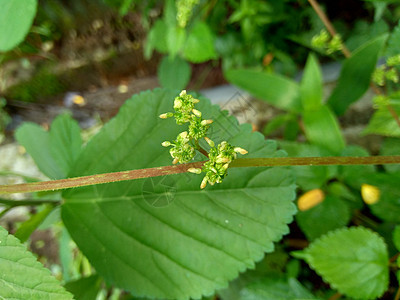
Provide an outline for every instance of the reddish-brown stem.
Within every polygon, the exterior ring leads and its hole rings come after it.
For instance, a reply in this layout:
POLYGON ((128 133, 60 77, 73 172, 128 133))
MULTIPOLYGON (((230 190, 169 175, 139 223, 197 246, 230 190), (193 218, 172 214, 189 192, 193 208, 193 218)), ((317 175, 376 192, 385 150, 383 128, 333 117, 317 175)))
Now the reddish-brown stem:
MULTIPOLYGON (((321 8, 316 0, 308 0, 311 5, 318 16, 324 24, 327 29, 328 30, 332 37, 337 35, 337 33, 332 24, 326 15, 321 8)), ((351 53, 342 41, 342 52, 347 59, 351 56, 351 53)))
MULTIPOLYGON (((184 173, 190 168, 201 168, 204 162, 198 162, 185 164, 134 170, 100 174, 64 179, 51 181, 39 182, 11 185, 0 185, 0 194, 19 193, 24 193, 42 191, 49 191, 107 183, 137 179, 184 173)), ((373 156, 369 157, 284 157, 236 159, 231 163, 230 167, 261 167, 284 166, 306 166, 329 165, 368 165, 391 164, 400 164, 400 156, 373 156)))
POLYGON ((400 120, 398 115, 391 105, 390 104, 386 104, 388 105, 386 106, 392 116, 396 122, 399 127, 400 127, 400 120))

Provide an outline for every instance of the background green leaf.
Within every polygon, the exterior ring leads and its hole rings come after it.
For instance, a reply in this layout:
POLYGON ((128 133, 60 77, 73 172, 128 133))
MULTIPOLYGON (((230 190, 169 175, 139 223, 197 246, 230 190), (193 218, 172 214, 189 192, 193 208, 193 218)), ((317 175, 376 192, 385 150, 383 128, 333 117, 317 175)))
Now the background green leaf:
POLYGON ((83 277, 73 281, 67 282, 65 285, 65 289, 73 294, 76 300, 96 300, 97 295, 101 287, 101 278, 97 275, 93 275, 88 277, 83 277))
POLYGON ((188 61, 196 63, 200 63, 218 57, 215 51, 214 42, 214 36, 209 27, 205 22, 196 22, 191 29, 188 35, 183 51, 183 55, 188 61))
POLYGON ((321 106, 322 102, 323 93, 322 88, 322 76, 320 68, 317 60, 314 54, 310 54, 308 58, 302 78, 300 85, 301 102, 304 110, 313 110, 317 109, 321 106))
POLYGON ((3 52, 11 50, 24 40, 25 36, 27 35, 35 17, 37 8, 37 0, 26 0, 22 1, 18 0, 0 0, 0 52, 3 52))
POLYGON ((225 73, 227 80, 241 88, 249 92, 256 97, 284 110, 297 112, 301 111, 300 91, 299 86, 296 82, 280 75, 251 70, 241 69, 230 70, 225 73))
POLYGON ((190 79, 191 72, 191 68, 189 64, 184 60, 178 56, 176 56, 173 58, 169 56, 165 56, 162 60, 158 68, 158 78, 162 87, 173 89, 180 90, 184 89, 187 85, 190 79))
MULTIPOLYGON (((398 124, 392 115, 387 107, 384 106, 379 108, 374 113, 368 125, 363 132, 365 134, 377 134, 392 137, 400 137, 400 128, 398 124)), ((392 105, 393 109, 399 117, 400 114, 400 105, 392 105)))
POLYGON ((15 134, 18 143, 25 147, 26 151, 30 154, 41 171, 47 176, 52 179, 57 179, 66 178, 68 173, 75 161, 81 150, 82 142, 80 135, 80 128, 76 121, 71 118, 68 114, 58 115, 52 123, 50 132, 46 132, 43 128, 36 124, 27 122, 18 128, 15 134))
MULTIPOLYGON (((227 282, 262 258, 265 252, 273 251, 273 242, 281 239, 282 235, 288 233, 288 225, 296 209, 292 202, 295 188, 291 171, 286 168, 242 168, 229 170, 229 175, 222 184, 208 187, 204 190, 198 189, 203 176, 185 174, 117 183, 75 189, 63 192, 65 202, 62 208, 62 218, 73 239, 99 273, 108 282, 141 296, 179 299, 195 298, 213 293, 215 289, 225 287, 227 282), (165 201, 154 201, 164 197, 165 201), (165 203, 160 206, 153 203, 165 203)), ((167 150, 159 145, 162 141, 174 139, 185 126, 177 126, 172 119, 160 120, 157 115, 172 110, 173 100, 178 92, 159 89, 137 95, 125 103, 117 117, 104 126, 100 133, 93 138, 82 153, 71 175, 75 176, 166 165, 171 165, 171 158, 167 150)), ((238 126, 237 121, 223 113, 215 106, 211 106, 208 100, 201 100, 198 108, 206 119, 214 119, 212 137, 216 143, 226 139, 231 143, 249 150, 248 157, 264 157, 280 155, 274 142, 266 141, 260 133, 252 133, 251 125, 238 126)))
POLYGON ((371 75, 375 68, 379 54, 387 38, 387 34, 386 34, 364 44, 353 52, 351 57, 344 62, 337 85, 328 100, 328 103, 334 112, 338 115, 343 114, 352 103, 356 101, 366 92, 369 87, 371 75))
POLYGON ((25 221, 18 229, 15 233, 15 236, 23 243, 27 240, 33 232, 44 220, 53 210, 55 206, 48 204, 39 212, 31 216, 29 220, 25 221))
POLYGON ((245 288, 241 291, 239 300, 270 300, 277 299, 282 300, 286 299, 290 300, 297 299, 318 299, 315 296, 299 283, 296 279, 292 278, 286 279, 278 279, 275 277, 270 278, 265 278, 256 282, 251 283, 245 288))
POLYGON ((351 212, 349 206, 342 200, 335 196, 327 195, 323 202, 306 211, 299 211, 296 215, 296 220, 299 226, 306 236, 308 240, 312 241, 324 234, 334 229, 340 228, 347 225, 351 218, 351 212))
POLYGON ((1 267, 0 278, 0 285, 1 297, 4 299, 52 299, 56 300, 73 299, 72 295, 64 290, 56 278, 52 276, 49 270, 43 267, 29 251, 22 245, 18 239, 11 235, 2 227, 0 227, 0 263, 1 267))
POLYGON ((379 235, 372 231, 361 227, 354 227, 339 229, 329 233, 312 243, 309 247, 302 251, 294 252, 294 256, 303 259, 333 287, 343 294, 347 296, 359 299, 375 299, 379 297, 384 293, 388 286, 389 277, 387 248, 385 242, 379 235))
POLYGON ((345 146, 345 142, 340 129, 339 124, 335 116, 332 112, 328 106, 324 105, 317 109, 304 111, 303 114, 304 129, 307 138, 310 143, 323 147, 337 154, 341 152, 345 146))

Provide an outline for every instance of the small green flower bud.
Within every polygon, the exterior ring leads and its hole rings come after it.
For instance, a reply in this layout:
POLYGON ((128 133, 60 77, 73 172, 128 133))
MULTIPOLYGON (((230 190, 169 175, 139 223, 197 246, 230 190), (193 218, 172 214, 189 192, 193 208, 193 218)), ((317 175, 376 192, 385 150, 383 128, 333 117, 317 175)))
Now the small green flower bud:
POLYGON ((169 113, 164 113, 160 115, 159 114, 159 118, 164 119, 166 119, 173 116, 173 113, 167 112, 169 113))
POLYGON ((193 114, 198 117, 200 118, 202 116, 201 112, 195 109, 192 109, 193 114))
POLYGON ((202 120, 201 123, 202 126, 205 126, 213 123, 213 120, 202 120))
POLYGON ((199 168, 189 168, 187 171, 191 173, 198 174, 199 174, 203 171, 199 168))
POLYGON ((178 109, 182 107, 182 101, 178 98, 177 97, 174 101, 174 109, 178 109))
POLYGON ((179 159, 175 157, 172 163, 175 164, 177 164, 179 161, 179 159))
POLYGON ((178 95, 181 97, 185 96, 186 94, 186 90, 182 90, 180 94, 178 95))
POLYGON ((201 101, 198 99, 193 98, 192 103, 195 104, 199 103, 201 101))
POLYGON ((171 145, 172 144, 168 141, 164 141, 162 144, 162 146, 167 147, 171 145))
POLYGON ((231 161, 228 157, 219 157, 216 159, 216 163, 220 164, 221 163, 227 163, 231 161))
POLYGON ((215 145, 213 141, 209 138, 208 137, 204 137, 204 138, 206 141, 210 146, 210 147, 214 147, 215 145))
POLYGON ((202 181, 200 187, 202 189, 204 189, 205 188, 207 184, 208 178, 209 177, 205 176, 202 181))
POLYGON ((248 151, 244 149, 239 147, 235 147, 234 150, 234 151, 243 155, 244 155, 248 153, 248 151))

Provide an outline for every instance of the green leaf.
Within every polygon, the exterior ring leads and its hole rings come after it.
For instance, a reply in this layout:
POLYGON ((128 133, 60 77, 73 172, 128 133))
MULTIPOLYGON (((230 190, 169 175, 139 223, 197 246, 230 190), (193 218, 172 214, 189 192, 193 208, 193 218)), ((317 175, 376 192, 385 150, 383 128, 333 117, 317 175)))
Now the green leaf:
POLYGON ((150 59, 153 49, 155 49, 161 53, 167 53, 168 51, 167 40, 166 38, 167 34, 167 28, 166 24, 163 20, 159 19, 157 19, 147 35, 147 40, 145 45, 144 54, 146 58, 146 59, 150 59))
MULTIPOLYGON (((363 132, 365 134, 377 134, 385 136, 394 137, 400 137, 400 128, 387 107, 383 106, 384 107, 379 107, 377 111, 375 111, 368 125, 363 132)), ((399 117, 400 114, 400 105, 392 105, 393 109, 399 117)))
POLYGON ((208 25, 204 22, 196 22, 193 27, 190 31, 183 50, 183 54, 186 59, 191 62, 198 63, 204 62, 208 60, 216 58, 217 56, 214 45, 214 36, 208 25))
POLYGON ((288 280, 273 278, 266 278, 250 284, 240 292, 239 300, 273 300, 277 299, 282 300, 286 299, 290 300, 297 299, 317 299, 315 296, 299 283, 296 279, 292 278, 288 280))
POLYGON ((320 68, 316 57, 312 54, 310 54, 307 61, 301 82, 300 87, 301 100, 304 110, 316 110, 321 106, 323 94, 322 87, 322 76, 320 68))
POLYGON ((33 159, 40 170, 43 173, 47 176, 52 179, 58 179, 65 178, 66 174, 62 171, 61 167, 57 164, 54 158, 52 157, 50 147, 50 138, 48 133, 43 128, 36 124, 32 123, 26 122, 17 129, 15 136, 19 144, 23 146, 33 159))
MULTIPOLYGON (((296 209, 292 202, 295 188, 291 171, 286 168, 242 168, 229 170, 229 175, 221 185, 209 186, 203 190, 199 188, 202 177, 194 174, 184 174, 101 185, 70 190, 63 193, 65 201, 62 207, 62 218, 73 239, 102 277, 108 282, 139 296, 179 299, 196 298, 213 293, 215 289, 225 287, 230 280, 262 258, 265 252, 273 251, 273 242, 281 239, 282 235, 288 233, 288 225, 296 209)), ((172 164, 168 151, 160 144, 166 140, 173 140, 186 126, 177 126, 172 119, 162 120, 157 117, 161 114, 172 110, 173 100, 177 95, 174 91, 158 89, 136 95, 125 103, 116 117, 103 127, 99 134, 92 138, 83 151, 71 176, 92 174, 160 166, 172 164)), ((197 105, 205 119, 214 119, 211 138, 217 143, 226 140, 249 151, 248 157, 264 157, 280 155, 274 142, 266 141, 260 133, 253 133, 250 124, 239 126, 236 121, 204 99, 197 105)))
POLYGON ((27 0, 23 1, 17 0, 0 0, 0 52, 5 52, 11 50, 24 40, 25 36, 27 35, 35 17, 37 8, 37 0, 27 0))
POLYGON ((372 231, 361 227, 353 227, 340 229, 329 233, 314 242, 305 250, 292 253, 295 257, 303 259, 334 288, 347 296, 359 299, 375 299, 381 296, 387 290, 389 277, 387 248, 383 239, 379 235, 372 231))
POLYGON ((97 275, 93 275, 88 277, 83 277, 73 281, 67 282, 65 285, 65 289, 74 295, 75 300, 96 300, 97 295, 101 287, 101 278, 97 275))
POLYGON ((68 173, 75 161, 81 150, 82 142, 80 135, 80 129, 77 123, 67 114, 57 116, 51 126, 50 132, 46 132, 43 128, 33 123, 25 123, 17 129, 15 136, 17 140, 27 151, 32 157, 39 168, 45 175, 52 179, 57 179, 66 178, 68 173))
POLYGON ((184 45, 186 38, 186 31, 182 28, 178 26, 171 26, 167 28, 166 36, 168 52, 171 57, 174 57, 180 52, 184 45))
POLYGON ((16 237, 23 243, 28 240, 28 239, 33 232, 46 218, 53 210, 54 209, 54 205, 46 205, 43 210, 31 216, 31 218, 23 223, 21 225, 15 233, 15 237, 16 237))
POLYGON ((248 91, 256 97, 282 109, 293 112, 301 112, 300 90, 299 85, 294 81, 280 75, 251 70, 241 69, 236 70, 230 70, 225 73, 227 80, 235 85, 248 91))
POLYGON ((375 68, 379 54, 387 38, 386 34, 364 44, 353 52, 352 56, 345 61, 342 68, 338 83, 328 100, 328 103, 334 112, 338 115, 343 114, 352 103, 356 101, 366 92, 369 87, 371 75, 375 68))
POLYGON ((304 129, 307 138, 310 143, 323 147, 335 153, 340 153, 343 148, 344 148, 345 144, 337 119, 328 106, 324 105, 317 109, 304 111, 303 114, 304 129))
POLYGON ((81 151, 82 147, 82 141, 80 133, 80 128, 77 122, 68 114, 64 114, 57 116, 51 125, 51 129, 49 133, 50 137, 50 148, 51 154, 55 161, 57 165, 59 165, 62 170, 64 174, 68 174, 76 160, 81 151))
POLYGON ((29 251, 22 245, 18 239, 11 235, 2 227, 0 227, 0 263, 1 267, 0 278, 0 285, 1 297, 4 299, 52 299, 56 300, 73 299, 72 295, 64 290, 56 278, 52 276, 49 270, 43 267, 29 251))
POLYGON ((393 241, 395 246, 398 251, 400 251, 400 225, 397 225, 394 230, 393 233, 393 241))
POLYGON ((191 68, 189 64, 184 60, 178 56, 176 56, 173 58, 169 56, 165 56, 162 60, 159 66, 158 71, 158 77, 162 87, 179 90, 183 90, 187 85, 190 79, 191 73, 191 68))
POLYGON ((351 211, 347 204, 339 198, 333 196, 327 195, 323 202, 308 210, 304 211, 299 211, 296 216, 296 220, 299 226, 306 236, 308 240, 312 241, 324 234, 334 229, 340 228, 348 224, 351 218, 351 211))
POLYGON ((400 42, 400 21, 393 30, 388 40, 387 47, 385 53, 385 54, 387 57, 394 56, 399 54, 400 42))

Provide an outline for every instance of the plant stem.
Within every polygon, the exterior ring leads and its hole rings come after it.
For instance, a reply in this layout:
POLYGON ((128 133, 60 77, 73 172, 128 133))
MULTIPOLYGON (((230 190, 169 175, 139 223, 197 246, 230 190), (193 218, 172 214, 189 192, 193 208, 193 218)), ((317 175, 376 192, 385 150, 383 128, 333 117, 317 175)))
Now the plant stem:
MULTIPOLYGON (((5 205, 12 207, 23 206, 33 206, 45 204, 54 204, 56 205, 61 203, 61 201, 57 200, 47 200, 43 199, 31 200, 13 200, 0 198, 0 204, 5 205)), ((39 183, 44 183, 42 182, 36 182, 39 183)), ((1 184, 0 187, 2 187, 1 184)))
MULTIPOLYGON (((323 11, 320 6, 316 0, 308 0, 311 5, 318 16, 324 24, 327 29, 331 35, 333 37, 337 35, 337 33, 332 24, 326 15, 323 11)), ((345 57, 348 58, 351 56, 351 53, 342 41, 342 51, 345 57)))
MULTIPOLYGON (((80 187, 106 183, 116 182, 144 178, 155 177, 175 174, 184 173, 190 168, 201 168, 204 162, 205 161, 185 164, 134 170, 100 174, 65 179, 49 181, 10 185, 0 185, 0 194, 21 193, 25 193, 43 191, 51 191, 76 187, 80 187)), ((372 156, 370 157, 284 157, 262 158, 242 158, 236 160, 231 163, 230 167, 261 167, 284 166, 300 166, 345 165, 369 165, 392 164, 400 164, 400 156, 372 156)))

